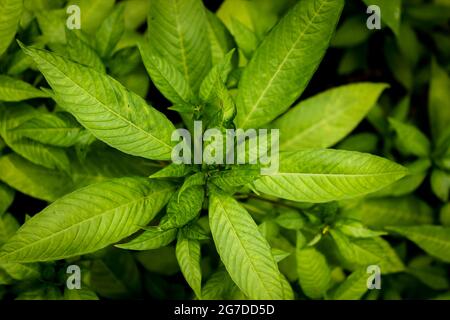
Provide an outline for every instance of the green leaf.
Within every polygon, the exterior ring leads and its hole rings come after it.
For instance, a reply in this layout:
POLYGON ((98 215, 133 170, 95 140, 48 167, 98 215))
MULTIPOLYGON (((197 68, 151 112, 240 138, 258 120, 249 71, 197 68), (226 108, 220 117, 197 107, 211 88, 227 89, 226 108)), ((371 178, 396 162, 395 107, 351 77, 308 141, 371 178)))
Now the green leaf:
POLYGON ((372 133, 366 132, 368 133, 360 133, 354 134, 344 139, 342 142, 338 144, 336 148, 344 150, 352 151, 356 151, 366 153, 375 153, 377 149, 377 146, 379 142, 379 139, 377 135, 372 133))
POLYGON ((121 244, 115 245, 117 247, 122 249, 137 250, 148 250, 155 249, 169 245, 173 241, 175 240, 177 233, 177 229, 161 230, 156 227, 150 227, 145 229, 145 231, 129 242, 121 244))
POLYGON ((79 142, 82 137, 86 135, 86 131, 82 128, 70 114, 58 112, 59 113, 40 114, 18 126, 13 131, 17 134, 41 143, 59 147, 69 147, 74 145, 79 142))
POLYGON ((412 125, 403 123, 402 122, 392 118, 389 118, 389 122, 392 127, 395 131, 397 136, 396 139, 396 144, 399 150, 403 153, 407 155, 411 154, 420 157, 426 157, 429 155, 431 147, 430 142, 426 136, 419 129, 412 125))
POLYGON ((89 289, 85 288, 81 287, 83 288, 73 290, 66 288, 64 292, 64 299, 67 300, 99 300, 97 294, 93 291, 89 289))
MULTIPOLYGON (((211 48, 211 52, 212 64, 213 66, 219 63, 225 58, 226 54, 236 47, 235 41, 230 33, 226 27, 223 23, 215 14, 208 10, 206 14, 207 18, 208 36, 211 48)), ((237 58, 233 59, 233 64, 236 65, 237 63, 237 58)))
POLYGON ((231 30, 238 47, 242 52, 247 59, 251 59, 255 51, 258 47, 260 43, 260 40, 254 31, 249 28, 238 20, 233 17, 231 19, 231 30))
POLYGON ((210 174, 208 181, 214 184, 220 188, 226 191, 232 191, 239 187, 240 187, 252 182, 260 176, 260 169, 250 166, 240 165, 233 167, 229 170, 215 172, 210 174))
POLYGON ((327 262, 325 256, 314 248, 310 247, 308 248, 296 249, 297 269, 300 285, 303 291, 309 298, 316 299, 324 296, 331 283, 331 272, 327 262))
POLYGON ((429 159, 419 159, 404 166, 408 169, 410 174, 397 181, 390 185, 376 192, 369 195, 371 197, 402 196, 411 193, 419 187, 425 179, 427 175, 427 171, 430 167, 431 163, 429 159))
POLYGON ((364 239, 351 239, 351 240, 338 230, 329 230, 337 247, 343 259, 343 261, 349 269, 354 270, 362 266, 366 267, 373 264, 378 264, 384 274, 399 272, 404 271, 404 266, 402 262, 388 242, 380 237, 376 237, 364 239))
POLYGON ((441 208, 440 213, 440 221, 443 226, 450 227, 450 203, 447 203, 441 208))
POLYGON ((160 274, 170 276, 175 274, 180 271, 175 252, 175 248, 171 246, 161 247, 162 248, 147 251, 139 252, 136 257, 146 270, 160 274))
POLYGON ((230 277, 225 268, 221 265, 210 277, 205 284, 202 289, 202 299, 209 300, 217 300, 230 298, 229 297, 230 292, 234 290, 236 286, 230 277))
POLYGON ((56 147, 44 145, 23 137, 12 130, 20 125, 33 118, 39 116, 39 112, 30 106, 24 104, 20 104, 12 107, 0 105, 0 134, 10 148, 14 151, 28 160, 32 162, 50 169, 60 169, 68 172, 70 166, 68 157, 64 150, 56 147))
POLYGON ((422 226, 409 226, 387 227, 386 229, 397 233, 407 238, 432 256, 437 258, 446 262, 450 262, 450 228, 439 226, 426 225, 422 226))
POLYGON ((39 279, 41 275, 40 273, 39 264, 31 264, 9 263, 0 263, 0 269, 2 269, 13 279, 19 281, 34 280, 39 279))
POLYGON ((125 27, 128 30, 132 30, 136 29, 140 26, 146 21, 150 6, 150 2, 146 0, 126 0, 125 3, 125 9, 124 13, 125 27))
POLYGON ((99 259, 94 259, 90 267, 90 287, 101 296, 112 299, 119 299, 132 298, 138 295, 141 289, 141 282, 139 270, 133 257, 129 252, 118 250, 109 250, 99 259))
POLYGON ((175 104, 187 104, 191 102, 194 96, 188 83, 184 78, 182 73, 164 57, 159 57, 152 52, 152 47, 147 42, 141 42, 139 45, 139 49, 146 69, 155 85, 168 100, 175 104))
POLYGON ((202 81, 199 94, 201 99, 205 102, 208 102, 214 94, 218 87, 218 83, 225 84, 227 80, 229 75, 233 68, 232 63, 232 58, 235 53, 234 49, 225 55, 223 59, 216 64, 209 72, 206 77, 202 81))
POLYGON ((217 250, 228 272, 233 280, 244 293, 251 299, 283 299, 283 287, 280 273, 267 242, 259 231, 256 224, 246 210, 238 204, 236 200, 220 193, 212 193, 210 196, 209 217, 210 227, 217 250))
POLYGON ((381 94, 387 86, 385 84, 363 83, 342 86, 329 90, 301 102, 273 123, 272 127, 280 129, 280 150, 285 151, 295 151, 301 148, 325 148, 330 147, 350 133, 363 119, 369 111, 375 104, 381 94))
POLYGON ((439 142, 443 137, 446 132, 448 132, 448 125, 450 122, 450 94, 448 89, 450 86, 450 79, 447 72, 438 65, 435 60, 433 60, 431 70, 431 79, 429 93, 428 110, 432 135, 435 142, 439 142))
POLYGON ((181 73, 194 92, 198 91, 201 82, 208 72, 211 66, 211 53, 208 36, 206 11, 200 0, 153 0, 151 3, 150 12, 148 20, 148 28, 149 44, 151 48, 151 54, 163 57, 181 73))
POLYGON ((66 42, 65 33, 67 15, 66 10, 62 9, 53 9, 51 10, 41 11, 36 13, 37 21, 43 37, 43 41, 49 45, 57 47, 57 45, 62 46, 66 42))
POLYGON ((401 18, 401 14, 402 0, 363 0, 366 5, 368 6, 372 5, 376 5, 380 7, 381 14, 381 18, 397 36, 399 33, 400 24, 401 18))
POLYGON ((365 42, 369 38, 370 34, 370 30, 366 27, 366 23, 367 17, 362 15, 358 15, 347 18, 343 24, 337 29, 336 33, 331 42, 331 46, 336 47, 353 47, 365 42))
POLYGON ((152 181, 145 178, 122 178, 96 184, 78 190, 58 200, 26 222, 17 234, 4 245, 0 254, 0 261, 9 262, 28 262, 56 260, 92 252, 101 249, 130 235, 149 222, 167 202, 173 187, 168 183, 152 181))
POLYGON ((48 97, 48 94, 35 88, 31 85, 24 81, 7 76, 3 75, 0 75, 0 101, 19 101, 31 99, 36 98, 41 98, 48 97))
POLYGON ((367 289, 367 283, 368 275, 365 269, 366 268, 355 271, 347 277, 345 281, 338 286, 336 290, 332 293, 331 298, 334 300, 360 300, 362 296, 366 293, 367 289))
POLYGON ((15 189, 23 193, 38 199, 49 201, 54 201, 66 194, 78 188, 91 184, 115 178, 130 176, 147 176, 153 169, 147 161, 111 151, 99 150, 94 149, 88 155, 84 162, 75 161, 71 163, 71 174, 46 168, 32 163, 15 154, 9 154, 0 158, 0 170, 2 173, 0 179, 15 189))
POLYGON ((437 197, 444 202, 447 202, 449 198, 450 188, 450 174, 447 173, 441 170, 436 169, 432 171, 432 172, 430 180, 431 182, 431 186, 432 190, 437 197))
POLYGON ((95 69, 100 72, 105 72, 105 67, 101 59, 90 43, 86 40, 87 36, 78 31, 66 29, 66 45, 68 57, 72 60, 78 63, 95 69))
POLYGON ((206 180, 206 176, 204 172, 197 172, 186 178, 183 184, 179 190, 178 193, 178 201, 180 201, 181 197, 183 194, 183 192, 189 188, 196 186, 202 186, 205 184, 206 180))
POLYGON ((66 173, 46 168, 32 163, 21 157, 16 154, 10 154, 0 158, 0 169, 2 173, 0 179, 7 184, 17 190, 32 197, 48 201, 53 201, 73 190, 73 184, 70 178, 66 173))
POLYGON ((187 188, 180 196, 178 192, 173 195, 170 200, 167 207, 167 214, 162 220, 160 224, 160 228, 164 230, 175 228, 179 228, 185 225, 196 217, 200 212, 202 208, 204 199, 204 190, 203 186, 195 186, 187 188))
POLYGON ((176 178, 183 177, 190 173, 192 169, 190 166, 186 166, 185 164, 178 164, 172 163, 150 176, 150 178, 176 178))
POLYGON ((393 38, 386 38, 384 46, 384 52, 386 59, 387 64, 394 78, 409 91, 412 90, 414 82, 414 76, 412 68, 407 58, 403 56, 399 50, 397 45, 393 38))
POLYGON ((243 128, 252 128, 259 127, 269 122, 288 109, 291 104, 301 95, 324 55, 340 15, 344 2, 340 0, 307 0, 300 2, 287 13, 284 17, 273 29, 257 50, 243 73, 239 86, 239 91, 237 99, 237 106, 238 114, 236 120, 236 126, 243 128), (278 92, 284 92, 281 96, 278 92))
POLYGON ((305 221, 301 215, 297 211, 293 210, 287 210, 286 212, 282 212, 275 220, 276 223, 282 227, 286 229, 296 230, 300 229, 305 226, 305 221))
POLYGON ((184 277, 190 286, 193 290, 197 297, 201 299, 202 295, 201 290, 201 281, 202 277, 200 265, 201 254, 200 251, 200 242, 196 240, 189 239, 183 236, 183 233, 179 232, 176 247, 176 254, 177 260, 179 264, 184 277))
POLYGON ((336 223, 335 227, 344 234, 350 237, 357 238, 368 238, 375 237, 383 235, 385 235, 388 233, 384 232, 374 231, 367 228, 361 223, 357 221, 351 220, 341 220, 336 223))
POLYGON ((410 262, 406 271, 409 275, 410 274, 429 287, 435 290, 444 290, 449 288, 449 283, 446 276, 446 270, 438 266, 431 265, 433 258, 429 256, 417 256, 410 262))
POLYGON ((278 263, 291 255, 291 252, 288 252, 280 249, 274 248, 273 247, 271 251, 273 256, 277 263, 278 263))
POLYGON ((19 228, 19 224, 15 218, 10 214, 5 214, 1 216, 0 217, 0 247, 10 239, 16 232, 19 228))
POLYGON ((341 209, 341 214, 344 216, 360 220, 364 225, 376 228, 382 228, 386 226, 428 224, 433 221, 433 209, 423 201, 417 198, 410 196, 405 197, 370 199, 365 199, 350 207, 341 209))
POLYGON ((125 29, 124 14, 124 6, 118 5, 113 11, 102 23, 96 33, 96 47, 99 54, 102 58, 110 58, 112 55, 114 50, 123 34, 125 29))
POLYGON ((23 47, 24 51, 33 58, 55 92, 55 97, 60 106, 74 115, 81 124, 85 127, 96 137, 123 152, 142 157, 159 160, 169 160, 171 153, 171 142, 170 138, 174 128, 170 121, 161 113, 151 107, 140 97, 133 93, 128 91, 116 81, 108 76, 86 67, 77 64, 44 50, 23 47))
POLYGON ((0 56, 5 52, 11 42, 14 38, 20 19, 23 9, 23 0, 1 0, 0 3, 0 56))
MULTIPOLYGON (((5 213, 12 203, 14 199, 15 194, 14 190, 5 185, 1 183, 0 184, 0 218, 3 213, 5 213)), ((2 178, 0 175, 0 180, 2 180, 2 178)), ((0 159, 0 164, 1 162, 1 157, 0 159)), ((3 170, 2 168, 2 172, 4 172, 3 170)), ((1 164, 0 167, 1 169, 1 164)))
POLYGON ((331 149, 317 150, 312 149, 296 152, 281 152, 279 172, 261 178, 254 183, 257 190, 263 193, 282 198, 295 201, 316 202, 326 202, 360 196, 380 189, 401 178, 406 174, 406 169, 395 163, 379 157, 361 153, 331 149), (354 167, 356 162, 358 166, 354 167))

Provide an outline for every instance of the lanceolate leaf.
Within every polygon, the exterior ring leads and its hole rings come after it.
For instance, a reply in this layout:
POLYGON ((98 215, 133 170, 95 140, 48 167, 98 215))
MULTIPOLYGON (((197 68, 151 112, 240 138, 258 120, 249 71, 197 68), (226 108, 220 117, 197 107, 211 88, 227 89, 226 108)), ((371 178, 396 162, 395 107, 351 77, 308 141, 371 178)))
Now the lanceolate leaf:
POLYGON ((173 228, 179 228, 185 225, 192 220, 199 214, 203 204, 204 196, 204 190, 203 186, 194 186, 186 189, 180 196, 177 192, 172 196, 168 204, 167 209, 167 214, 162 220, 160 226, 161 229, 165 230, 173 228))
POLYGON ((208 72, 211 66, 211 53, 207 31, 207 24, 206 11, 200 0, 152 0, 150 8, 150 12, 148 22, 148 36, 152 54, 163 57, 180 72, 181 72, 184 78, 194 91, 197 92, 201 82, 208 72))
POLYGON ((148 228, 141 234, 129 242, 121 244, 115 246, 122 249, 139 250, 148 250, 155 249, 166 246, 175 240, 177 233, 178 229, 172 229, 163 231, 155 227, 148 228))
POLYGON ((342 214, 342 215, 361 220, 365 225, 377 228, 382 228, 386 226, 405 225, 430 224, 433 220, 433 209, 423 201, 417 198, 410 196, 405 197, 399 197, 372 199, 365 199, 350 207, 340 209, 342 214))
POLYGON ((70 114, 62 113, 56 113, 52 114, 40 114, 12 130, 17 134, 41 143, 61 147, 69 147, 76 144, 86 132, 73 118, 70 114))
MULTIPOLYGON (((223 23, 213 12, 207 11, 207 17, 208 37, 210 42, 212 59, 212 64, 215 65, 221 61, 225 56, 229 52, 236 47, 235 41, 230 33, 226 27, 223 23)), ((233 63, 237 63, 237 59, 234 59, 233 63)))
MULTIPOLYGON (((14 194, 15 194, 14 190, 5 185, 1 183, 0 184, 0 216, 4 213, 5 213, 8 208, 12 203, 14 199, 14 194)), ((2 180, 2 178, 0 175, 0 180, 2 180)), ((4 172, 2 169, 2 173, 4 172)), ((1 159, 0 162, 1 164, 1 159)))
POLYGON ((399 272, 404 270, 404 265, 390 245, 385 240, 380 237, 369 238, 365 239, 351 239, 347 237, 339 231, 335 230, 331 230, 331 234, 335 242, 339 252, 342 256, 344 264, 345 262, 350 270, 354 270, 361 266, 365 266, 373 264, 378 264, 383 271, 383 273, 392 273, 399 272))
POLYGON ((296 253, 297 263, 297 269, 300 285, 304 293, 311 298, 318 298, 323 297, 331 282, 331 272, 325 257, 318 251, 314 248, 310 247, 308 248, 298 249, 296 253))
POLYGON ((233 280, 244 293, 251 299, 283 299, 283 287, 280 273, 271 252, 270 246, 259 231, 256 224, 246 210, 242 207, 232 197, 217 193, 210 194, 210 203, 209 214, 211 231, 218 252, 228 272, 233 280))
POLYGON ((92 185, 81 189, 58 200, 25 223, 17 233, 3 246, 0 256, 0 262, 27 262, 55 260, 87 253, 101 249, 126 237, 138 230, 140 226, 145 225, 151 220, 166 203, 173 189, 171 184, 164 182, 158 182, 143 178, 122 178, 92 185), (71 242, 70 246, 64 245, 71 242))
POLYGON ((108 76, 91 69, 72 62, 64 58, 47 51, 31 48, 23 48, 25 52, 33 58, 55 92, 55 99, 65 110, 73 114, 81 124, 89 130, 94 136, 112 146, 126 153, 151 159, 162 160, 170 160, 171 148, 170 136, 174 128, 170 121, 162 114, 150 106, 139 96, 127 90, 115 80, 108 76))
POLYGON ((28 160, 32 162, 50 169, 61 169, 65 171, 69 171, 69 160, 63 149, 58 148, 51 146, 47 146, 24 137, 23 137, 12 130, 40 114, 40 113, 27 104, 20 104, 12 106, 6 106, 0 105, 0 134, 10 148, 14 151, 28 160))
POLYGON ((191 167, 183 164, 176 164, 172 163, 150 176, 150 178, 177 178, 186 176, 192 169, 191 167))
POLYGON ((53 201, 73 190, 73 184, 69 176, 65 172, 50 169, 37 165, 13 153, 0 158, 0 172, 1 170, 0 180, 17 190, 32 197, 48 201, 53 201))
POLYGON ((176 68, 165 58, 154 54, 149 44, 145 42, 141 42, 139 45, 139 49, 145 66, 153 82, 165 97, 175 104, 187 104, 193 101, 194 96, 192 92, 189 84, 185 79, 180 71, 176 68))
POLYGON ((96 46, 97 50, 102 58, 108 58, 112 56, 113 51, 117 45, 125 29, 124 20, 124 7, 120 4, 111 14, 110 16, 105 19, 96 33, 96 46))
POLYGON ((366 154, 354 152, 337 150, 312 150, 294 152, 280 152, 280 172, 265 176, 255 182, 256 189, 261 192, 282 198, 296 201, 319 202, 325 202, 360 196, 378 190, 403 177, 407 171, 402 166, 382 158, 366 154))
POLYGON ((260 168, 256 168, 249 166, 244 166, 240 165, 240 166, 233 167, 229 170, 224 171, 220 171, 216 173, 211 174, 208 181, 227 191, 231 191, 238 187, 240 187, 252 182, 257 179, 260 175, 260 168))
POLYGON ((201 289, 201 279, 202 277, 200 265, 200 243, 198 240, 194 240, 184 237, 181 231, 178 236, 176 247, 176 256, 182 272, 186 280, 195 293, 197 297, 202 298, 201 289))
POLYGON ((439 226, 425 225, 425 226, 392 227, 386 228, 389 230, 399 234, 407 238, 412 241, 428 253, 433 256, 448 263, 450 262, 450 228, 439 226))
POLYGON ((23 0, 1 0, 0 3, 0 56, 5 52, 14 37, 19 23, 23 8, 23 0))
POLYGON ((359 300, 366 292, 368 290, 367 285, 367 280, 369 275, 366 271, 366 267, 355 271, 347 277, 345 281, 339 285, 332 295, 332 299, 337 300, 359 300))
POLYGON ((67 289, 67 287, 64 291, 64 299, 67 300, 99 300, 99 299, 96 293, 90 289, 84 288, 79 289, 75 290, 67 289))
POLYGON ((441 170, 436 169, 432 171, 431 178, 430 177, 431 186, 432 190, 436 196, 444 202, 447 202, 449 198, 450 188, 450 174, 445 172, 441 170))
POLYGON ((112 299, 117 299, 136 296, 139 292, 141 288, 141 282, 139 270, 133 257, 129 252, 118 250, 109 250, 99 259, 95 259, 90 268, 90 286, 100 295, 112 299))
POLYGON ((238 117, 236 121, 237 127, 248 128, 259 127, 269 122, 285 111, 302 93, 320 62, 324 54, 340 15, 344 2, 340 0, 306 0, 300 2, 290 10, 272 31, 257 50, 242 76, 239 86, 239 94, 237 100, 238 117))
POLYGON ((343 86, 329 90, 306 100, 300 103, 272 124, 272 127, 280 129, 280 150, 291 151, 295 151, 302 148, 326 148, 333 145, 352 131, 366 115, 375 104, 383 90, 387 87, 385 84, 365 83, 357 83, 343 86))
POLYGON ((68 57, 74 61, 84 65, 95 69, 100 72, 105 72, 105 67, 102 61, 92 46, 88 41, 84 40, 87 36, 75 30, 70 30, 66 29, 67 51, 68 57))
POLYGON ((399 150, 407 155, 411 154, 420 157, 426 157, 429 155, 431 147, 430 142, 428 139, 419 129, 412 125, 403 123, 402 122, 392 118, 388 120, 395 131, 397 136, 396 143, 399 150))
POLYGON ((431 78, 429 94, 428 109, 431 130, 435 142, 439 142, 443 138, 444 134, 450 134, 448 127, 448 123, 450 122, 450 96, 449 92, 450 80, 449 76, 445 70, 443 69, 433 60, 431 70, 431 78))
POLYGON ((10 77, 4 75, 0 75, 0 101, 20 101, 34 98, 38 98, 49 97, 46 93, 37 89, 30 84, 21 80, 10 77))
POLYGON ((19 224, 15 218, 10 214, 5 214, 1 216, 0 217, 0 247, 9 239, 13 236, 19 227, 19 224))

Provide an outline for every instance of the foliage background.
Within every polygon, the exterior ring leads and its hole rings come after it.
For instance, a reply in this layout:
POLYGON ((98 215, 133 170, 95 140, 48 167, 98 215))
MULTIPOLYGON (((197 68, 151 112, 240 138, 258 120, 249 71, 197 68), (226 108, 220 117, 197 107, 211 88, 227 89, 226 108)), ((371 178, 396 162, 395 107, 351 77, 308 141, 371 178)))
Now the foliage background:
MULTIPOLYGON (((367 5, 361 1, 347 1, 335 36, 323 60, 300 100, 340 85, 364 81, 389 83, 390 87, 382 96, 378 104, 353 132, 351 136, 340 143, 337 148, 367 152, 383 156, 405 165, 416 164, 419 168, 416 174, 417 180, 410 185, 407 195, 378 199, 358 209, 366 219, 367 225, 376 224, 376 216, 385 210, 388 215, 398 211, 405 215, 414 214, 418 210, 428 211, 435 224, 450 226, 450 209, 448 201, 450 181, 449 152, 444 160, 418 161, 422 158, 410 152, 411 146, 407 143, 416 140, 416 133, 396 131, 389 125, 388 116, 417 128, 432 141, 429 115, 430 84, 437 73, 432 71, 437 65, 447 76, 444 86, 448 85, 448 74, 450 70, 450 47, 449 30, 450 6, 447 0, 405 0, 402 5, 401 20, 384 20, 382 30, 368 30, 365 26, 367 5)), ((81 262, 86 269, 93 289, 99 297, 108 299, 125 298, 179 299, 192 298, 192 292, 179 270, 172 246, 149 253, 131 253, 111 248, 92 255, 88 260, 81 262)), ((448 264, 433 258, 412 242, 394 235, 385 236, 407 267, 406 271, 383 277, 383 291, 375 290, 364 294, 364 299, 450 298, 448 264)), ((25 298, 60 298, 64 287, 65 267, 74 261, 59 261, 41 264, 41 278, 37 283, 17 282, 0 287, 0 294, 4 299, 25 298)), ((140 61, 128 78, 125 74, 120 80, 136 91, 145 92, 146 99, 176 123, 182 120, 176 112, 165 112, 172 104, 151 84, 140 61)), ((27 11, 27 15, 31 22, 28 28, 19 31, 17 38, 27 44, 41 35, 45 38, 58 37, 51 24, 57 22, 56 16, 45 17, 38 12, 36 21, 33 12, 27 11)), ((22 225, 27 215, 32 216, 48 206, 46 202, 16 191, 14 201, 7 211, 22 225)), ((21 71, 19 46, 14 44, 7 50, 11 55, 4 55, 0 61, 2 74, 13 74, 11 65, 17 68, 22 79, 39 87, 45 83, 44 79, 34 70, 21 71)), ((267 0, 255 1, 258 5, 249 9, 238 0, 235 9, 237 19, 245 19, 245 10, 256 10, 261 21, 272 13, 277 19, 294 1, 278 1, 287 6, 274 6, 274 1, 267 0), (269 14, 262 8, 270 8, 269 14)), ((202 248, 202 253, 206 258, 201 262, 205 280, 217 265, 217 255, 212 247, 207 245, 202 248)), ((123 36, 132 39, 132 35, 141 34, 146 30, 145 17, 133 31, 123 36)), ((338 282, 343 280, 348 273, 336 266, 332 271, 332 277, 338 282)), ((298 298, 307 298, 293 275, 291 281, 298 298)), ((203 3, 214 12, 221 6, 221 1, 208 0, 203 3)), ((445 100, 441 107, 448 116, 450 112, 449 100, 445 100)), ((124 2, 139 8, 143 1, 129 0, 124 2)), ((39 108, 44 100, 34 99, 29 103, 39 108)), ((131 24, 136 21, 137 16, 132 16, 130 9, 128 18, 131 24)), ((9 148, 3 148, 2 154, 10 153, 9 148)), ((356 202, 348 204, 350 209, 356 202)), ((257 25, 260 21, 251 21, 257 25)))

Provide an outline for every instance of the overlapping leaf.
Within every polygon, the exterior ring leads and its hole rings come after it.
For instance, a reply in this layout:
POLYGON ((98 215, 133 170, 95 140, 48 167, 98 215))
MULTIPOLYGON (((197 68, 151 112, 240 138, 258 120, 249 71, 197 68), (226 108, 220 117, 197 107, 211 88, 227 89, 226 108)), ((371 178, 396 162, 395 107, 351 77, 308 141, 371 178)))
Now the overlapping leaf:
POLYGON ((4 245, 0 254, 0 262, 27 262, 55 260, 91 252, 101 249, 130 235, 149 222, 165 204, 173 190, 171 184, 149 180, 145 178, 122 178, 96 184, 81 189, 58 200, 25 223, 17 234, 4 245), (66 243, 71 243, 70 247, 66 243))
POLYGON ((170 121, 162 114, 150 106, 139 96, 127 90, 114 79, 95 70, 72 62, 62 57, 46 51, 32 48, 24 48, 25 52, 33 58, 55 92, 55 98, 64 109, 74 115, 80 123, 99 139, 116 148, 126 153, 151 159, 164 160, 170 159, 171 149, 170 137, 174 128, 170 121))
POLYGON ((280 171, 271 175, 264 176, 255 182, 256 189, 261 192, 282 198, 296 201, 319 202, 325 202, 360 196, 377 190, 390 184, 404 176, 406 172, 405 168, 388 160, 367 154, 347 151, 333 150, 316 150, 312 149, 296 152, 280 152, 280 171), (356 162, 358 166, 354 167, 356 162))

